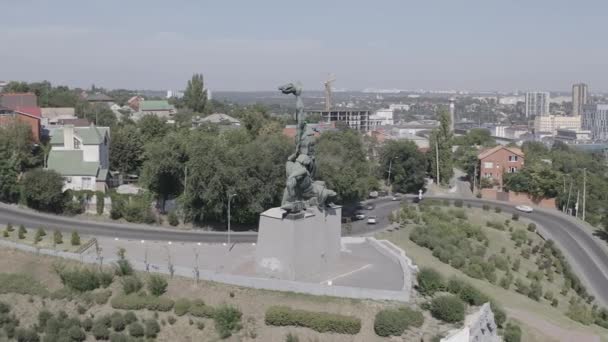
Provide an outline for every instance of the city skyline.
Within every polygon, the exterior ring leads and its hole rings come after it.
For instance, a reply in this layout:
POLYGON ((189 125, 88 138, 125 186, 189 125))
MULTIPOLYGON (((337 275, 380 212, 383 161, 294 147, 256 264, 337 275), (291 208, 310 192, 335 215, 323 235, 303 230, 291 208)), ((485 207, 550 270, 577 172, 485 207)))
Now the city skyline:
POLYGON ((309 89, 320 89, 329 72, 337 75, 336 88, 359 90, 367 88, 430 89, 481 91, 568 91, 574 83, 584 82, 597 92, 608 92, 608 49, 589 43, 601 40, 603 29, 600 18, 608 6, 600 1, 586 1, 574 7, 563 1, 514 2, 501 7, 482 1, 410 3, 387 1, 380 3, 336 1, 329 4, 319 1, 288 5, 278 1, 267 1, 262 5, 240 1, 231 1, 208 5, 187 1, 176 4, 152 1, 146 3, 107 1, 89 4, 86 8, 71 0, 49 3, 37 0, 5 4, 11 15, 0 23, 0 39, 6 52, 0 56, 0 80, 48 80, 56 84, 89 87, 91 83, 110 88, 153 89, 181 89, 194 72, 203 73, 210 88, 216 91, 256 91, 271 90, 286 79, 300 80, 309 89))

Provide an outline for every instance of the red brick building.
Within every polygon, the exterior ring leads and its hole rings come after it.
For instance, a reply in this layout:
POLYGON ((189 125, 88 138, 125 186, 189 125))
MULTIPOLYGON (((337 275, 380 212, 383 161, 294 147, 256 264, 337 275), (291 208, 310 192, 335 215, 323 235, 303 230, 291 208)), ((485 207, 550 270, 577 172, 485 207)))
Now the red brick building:
POLYGON ((480 178, 486 178, 492 180, 495 185, 501 191, 503 187, 503 174, 517 172, 523 168, 524 162, 524 154, 519 148, 502 146, 500 145, 483 151, 478 155, 479 165, 479 174, 480 178))
POLYGON ((13 109, 4 107, 0 107, 0 126, 6 126, 16 122, 24 123, 30 126, 32 131, 32 137, 36 143, 40 142, 41 123, 41 117, 40 108, 36 107, 29 107, 17 109, 13 109))

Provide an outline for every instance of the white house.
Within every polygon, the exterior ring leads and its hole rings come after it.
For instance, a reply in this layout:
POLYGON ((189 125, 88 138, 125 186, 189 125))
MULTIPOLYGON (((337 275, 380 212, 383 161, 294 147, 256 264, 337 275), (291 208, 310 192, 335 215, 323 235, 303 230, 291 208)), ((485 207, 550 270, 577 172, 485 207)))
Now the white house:
POLYGON ((109 162, 110 127, 97 127, 92 123, 89 127, 75 127, 71 125, 67 125, 61 128, 54 128, 50 129, 51 141, 51 150, 48 157, 47 168, 59 172, 64 178, 64 191, 68 189, 77 190, 105 191, 107 187, 109 162))

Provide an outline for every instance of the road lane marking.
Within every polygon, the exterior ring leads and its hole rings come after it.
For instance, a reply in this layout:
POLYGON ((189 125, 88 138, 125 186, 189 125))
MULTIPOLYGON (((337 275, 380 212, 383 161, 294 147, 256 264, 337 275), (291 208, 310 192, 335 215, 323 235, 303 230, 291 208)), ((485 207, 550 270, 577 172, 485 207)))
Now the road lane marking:
POLYGON ((332 282, 337 279, 345 277, 350 275, 368 268, 372 266, 372 264, 368 264, 359 268, 348 272, 337 276, 326 280, 319 283, 322 284, 327 284, 330 282, 332 282))

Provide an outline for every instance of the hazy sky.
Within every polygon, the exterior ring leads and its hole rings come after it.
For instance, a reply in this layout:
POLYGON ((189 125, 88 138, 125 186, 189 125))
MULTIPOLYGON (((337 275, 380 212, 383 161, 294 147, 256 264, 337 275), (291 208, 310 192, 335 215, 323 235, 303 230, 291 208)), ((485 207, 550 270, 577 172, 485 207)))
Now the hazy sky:
POLYGON ((608 91, 607 0, 415 0, 315 0, 285 1, 265 0, 165 1, 105 0, 0 0, 2 19, 0 23, 0 79, 43 80, 74 86, 96 85, 114 88, 180 89, 193 72, 202 72, 210 88, 216 90, 269 90, 287 81, 301 80, 307 89, 321 89, 323 80, 329 72, 336 74, 336 88, 361 89, 368 87, 414 89, 525 90, 529 89, 568 90, 574 82, 585 81, 592 91, 608 91))

